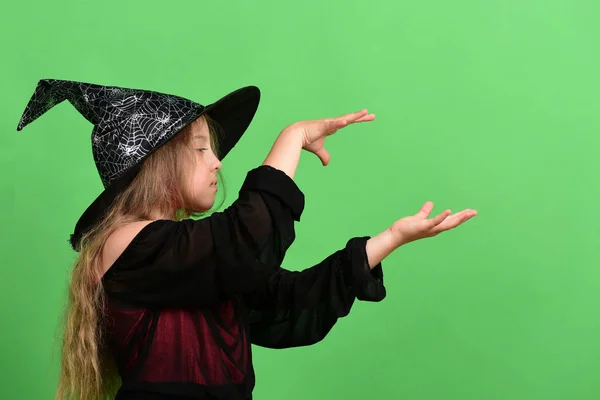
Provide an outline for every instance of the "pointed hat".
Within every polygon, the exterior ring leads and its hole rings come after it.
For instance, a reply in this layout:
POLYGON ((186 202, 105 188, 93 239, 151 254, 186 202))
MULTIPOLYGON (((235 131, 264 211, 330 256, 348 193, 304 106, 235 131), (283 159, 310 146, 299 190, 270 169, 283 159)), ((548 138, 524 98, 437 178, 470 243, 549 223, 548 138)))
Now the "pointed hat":
POLYGON ((206 113, 219 124, 223 132, 218 157, 222 160, 236 144, 247 129, 255 114, 260 100, 260 90, 254 86, 243 87, 224 96, 213 104, 205 105, 177 96, 153 91, 54 79, 44 79, 39 81, 17 127, 18 131, 64 100, 68 100, 88 121, 94 125, 91 136, 93 158, 104 189, 80 217, 70 238, 72 248, 79 252, 79 241, 84 233, 102 218, 117 195, 138 173, 144 159, 195 120, 206 113))

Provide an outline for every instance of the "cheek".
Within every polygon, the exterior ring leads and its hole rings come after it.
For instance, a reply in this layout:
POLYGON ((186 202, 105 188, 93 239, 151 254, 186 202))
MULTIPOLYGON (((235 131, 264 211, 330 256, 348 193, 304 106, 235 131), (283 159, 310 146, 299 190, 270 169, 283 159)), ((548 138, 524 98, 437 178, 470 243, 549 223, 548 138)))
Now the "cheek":
POLYGON ((190 180, 190 184, 189 189, 191 195, 195 198, 200 198, 205 196, 208 194, 209 184, 209 180, 206 175, 201 169, 194 170, 194 172, 190 180))

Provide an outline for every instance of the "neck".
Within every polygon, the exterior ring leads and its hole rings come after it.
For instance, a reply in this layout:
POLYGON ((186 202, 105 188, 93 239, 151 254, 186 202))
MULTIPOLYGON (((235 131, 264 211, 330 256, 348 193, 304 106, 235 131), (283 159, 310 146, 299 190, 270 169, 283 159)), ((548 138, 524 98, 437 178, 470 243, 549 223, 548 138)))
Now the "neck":
POLYGON ((172 220, 175 219, 176 211, 176 210, 171 211, 173 212, 166 212, 157 210, 153 210, 150 214, 149 219, 154 220, 164 219, 168 219, 172 220))

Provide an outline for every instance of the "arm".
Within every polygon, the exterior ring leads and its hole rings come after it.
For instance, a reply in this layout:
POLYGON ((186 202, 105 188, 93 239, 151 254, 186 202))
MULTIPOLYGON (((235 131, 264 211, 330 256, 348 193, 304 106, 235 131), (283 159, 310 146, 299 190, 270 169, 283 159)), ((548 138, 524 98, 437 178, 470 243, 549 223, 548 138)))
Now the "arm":
POLYGON ((356 299, 366 301, 377 302, 385 299, 386 291, 383 281, 383 271, 380 263, 370 265, 366 249, 369 237, 357 237, 349 240, 345 247, 331 254, 318 263, 301 271, 294 271, 280 269, 270 277, 266 284, 253 293, 244 297, 244 302, 248 310, 250 330, 250 339, 253 344, 269 348, 286 348, 311 345, 323 340, 336 323, 338 319, 348 315, 356 299))
POLYGON ((294 221, 298 221, 305 205, 303 194, 291 179, 283 172, 270 166, 261 166, 249 172, 236 200, 226 209, 199 220, 189 219, 181 221, 159 220, 145 226, 129 245, 120 258, 103 276, 104 287, 111 296, 124 302, 147 306, 209 306, 253 291, 271 277, 278 269, 287 250, 295 238, 294 221))
POLYGON ((300 272, 279 269, 260 290, 245 298, 250 318, 250 337, 253 344, 270 348, 285 348, 311 345, 324 339, 340 317, 348 315, 355 299, 375 302, 383 300, 386 296, 381 261, 399 247, 419 238, 428 237, 457 226, 477 214, 471 210, 466 210, 449 217, 447 211, 431 219, 426 219, 432 207, 431 203, 415 216, 404 217, 389 228, 374 237, 352 238, 344 249, 338 250, 319 263, 300 272))
POLYGON ((303 144, 301 135, 296 132, 284 129, 278 137, 275 142, 263 163, 263 165, 267 165, 280 170, 287 174, 289 177, 293 179, 296 171, 302 149, 303 144))
MULTIPOLYGON (((245 297, 245 303, 248 308, 250 319, 251 342, 265 347, 280 348, 308 345, 318 342, 324 338, 339 318, 348 314, 355 298, 373 301, 381 301, 385 296, 381 261, 391 253, 397 246, 389 229, 372 238, 356 238, 348 242, 345 249, 337 251, 318 264, 301 272, 280 269, 260 288, 245 297)), ((315 152, 326 166, 329 157, 322 147, 323 143, 313 129, 308 129, 312 135, 308 140, 295 132, 291 135, 284 130, 271 150, 264 163, 281 169, 293 178, 300 154, 301 149, 307 145, 309 151, 315 152)), ((332 131, 343 126, 348 122, 338 125, 333 125, 324 129, 332 131)), ((351 117, 357 120, 364 117, 366 113, 357 113, 351 117)))
POLYGON ((365 250, 367 255, 369 267, 372 269, 379 264, 400 245, 390 230, 388 228, 374 237, 368 239, 366 243, 366 248, 365 250))
POLYGON ((315 120, 301 121, 290 125, 284 129, 278 137, 274 145, 264 161, 263 165, 268 165, 283 171, 293 180, 302 149, 315 154, 321 161, 324 166, 328 164, 330 159, 329 154, 324 147, 325 138, 341 129, 355 123, 365 122, 374 120, 375 116, 367 113, 367 109, 362 111, 346 114, 335 118, 327 118, 315 120))
POLYGON ((319 342, 328 334, 338 319, 348 314, 355 299, 370 301, 381 301, 386 293, 383 283, 383 274, 380 262, 397 248, 418 239, 434 236, 442 232, 456 227, 476 215, 476 211, 468 209, 450 216, 448 210, 431 219, 427 219, 433 207, 433 203, 427 202, 416 215, 403 218, 397 221, 389 228, 372 238, 354 238, 349 241, 345 248, 334 253, 319 263, 300 272, 294 272, 281 269, 269 279, 268 284, 252 295, 245 298, 249 311, 252 343, 268 348, 284 348, 310 345, 319 342))
MULTIPOLYGON (((381 261, 399 246, 388 228, 373 238, 363 237, 351 238, 344 247, 331 254, 318 263, 301 271, 295 271, 279 268, 254 291, 243 296, 243 300, 248 312, 250 329, 250 339, 253 344, 269 348, 286 348, 311 345, 324 339, 338 319, 348 315, 356 299, 375 302, 383 300, 387 294, 383 282, 383 273, 381 261)), ((285 224, 284 220, 274 219, 274 230, 283 230, 277 225, 285 224)))

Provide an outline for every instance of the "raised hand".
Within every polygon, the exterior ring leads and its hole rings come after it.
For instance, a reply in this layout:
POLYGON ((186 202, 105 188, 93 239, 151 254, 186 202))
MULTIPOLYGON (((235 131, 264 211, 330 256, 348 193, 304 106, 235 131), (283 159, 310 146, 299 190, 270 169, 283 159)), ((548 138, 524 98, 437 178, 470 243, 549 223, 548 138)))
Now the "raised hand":
POLYGON ((372 121, 376 118, 374 114, 369 114, 366 109, 360 111, 343 115, 335 118, 328 118, 313 120, 300 121, 287 126, 284 131, 292 131, 301 136, 303 149, 315 154, 321 161, 324 167, 330 163, 330 156, 324 145, 325 138, 335 133, 340 129, 355 123, 372 121))
POLYGON ((455 228, 477 215, 477 210, 467 209, 451 215, 451 210, 446 210, 430 219, 428 218, 433 208, 433 203, 429 201, 425 203, 415 215, 405 217, 395 222, 390 229, 392 235, 399 245, 405 244, 416 240, 435 236, 442 232, 455 228))

